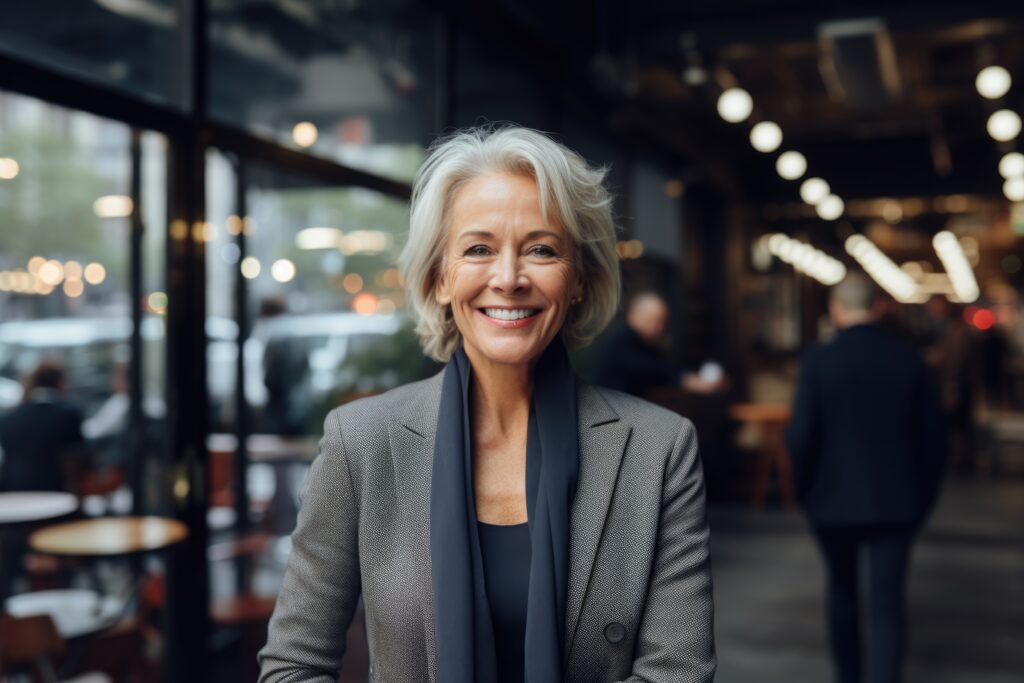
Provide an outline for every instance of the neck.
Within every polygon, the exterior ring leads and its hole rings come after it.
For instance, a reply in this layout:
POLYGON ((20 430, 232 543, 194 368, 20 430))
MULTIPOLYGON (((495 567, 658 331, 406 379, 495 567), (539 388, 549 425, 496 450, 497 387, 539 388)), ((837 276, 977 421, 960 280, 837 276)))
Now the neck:
POLYGON ((482 359, 474 358, 474 354, 467 351, 472 369, 471 380, 471 415, 474 425, 486 425, 499 434, 513 433, 528 421, 530 404, 533 388, 533 365, 509 365, 492 363, 482 359))

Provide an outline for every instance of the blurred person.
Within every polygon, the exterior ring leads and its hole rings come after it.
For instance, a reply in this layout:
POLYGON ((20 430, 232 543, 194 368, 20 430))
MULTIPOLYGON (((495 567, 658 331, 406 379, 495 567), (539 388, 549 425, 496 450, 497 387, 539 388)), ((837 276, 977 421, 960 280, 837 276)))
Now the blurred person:
POLYGON ((974 420, 973 416, 974 392, 971 360, 973 343, 972 334, 960 311, 944 296, 937 295, 930 298, 924 307, 931 322, 931 330, 925 353, 926 360, 935 369, 941 405, 949 435, 950 453, 953 467, 962 474, 971 474, 975 468, 974 445, 974 420))
POLYGON ((599 354, 595 379, 596 384, 642 397, 648 397, 653 389, 680 386, 683 374, 666 356, 662 346, 669 314, 669 306, 661 295, 652 291, 641 291, 631 297, 626 306, 626 324, 606 341, 599 354))
POLYGON ((433 145, 414 182, 409 239, 399 259, 424 352, 448 365, 435 377, 339 407, 327 417, 321 451, 309 475, 284 583, 261 655, 262 681, 335 680, 345 649, 346 631, 361 593, 365 606, 372 680, 468 683, 647 680, 708 683, 714 676, 713 613, 703 486, 695 432, 690 421, 634 397, 583 383, 573 373, 566 350, 584 346, 607 324, 617 306, 619 277, 611 205, 602 170, 592 168, 576 153, 533 130, 516 127, 465 130, 433 145))
MULTIPOLYGON (((264 430, 268 433, 289 436, 297 436, 305 434, 312 409, 312 400, 308 386, 309 362, 305 351, 296 339, 281 335, 270 334, 267 339, 263 357, 264 383, 267 390, 267 402, 264 409, 264 430)), ((261 302, 260 318, 267 322, 288 312, 284 300, 279 297, 268 297, 261 302)))
POLYGON ((863 679, 859 621, 859 561, 862 550, 867 552, 870 583, 867 680, 877 683, 900 682, 906 641, 906 579, 913 540, 937 498, 946 450, 942 418, 930 370, 916 351, 877 326, 885 307, 879 291, 868 278, 853 272, 831 290, 829 312, 839 334, 832 342, 804 353, 787 441, 792 459, 796 495, 811 524, 825 562, 828 579, 827 612, 831 647, 838 683, 855 683, 863 679))
POLYGON ((72 490, 75 476, 85 469, 82 427, 83 418, 79 409, 65 399, 66 387, 65 371, 62 364, 54 360, 44 360, 24 379, 25 392, 21 403, 0 418, 0 446, 5 456, 0 471, 0 491, 51 491, 72 490))
MULTIPOLYGON (((111 382, 112 393, 93 415, 85 419, 82 425, 82 431, 85 438, 91 440, 101 440, 122 435, 128 426, 130 407, 129 364, 120 362, 113 367, 111 382)), ((159 397, 147 396, 143 402, 143 413, 147 418, 160 419, 166 415, 166 405, 159 397)))

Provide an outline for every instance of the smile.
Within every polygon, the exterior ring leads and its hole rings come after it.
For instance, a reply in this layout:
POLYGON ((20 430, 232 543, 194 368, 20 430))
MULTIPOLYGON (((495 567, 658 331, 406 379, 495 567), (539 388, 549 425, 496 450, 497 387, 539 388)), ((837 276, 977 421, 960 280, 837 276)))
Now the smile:
POLYGON ((540 309, 512 309, 484 308, 483 311, 487 317, 499 320, 510 321, 521 320, 536 315, 540 309))

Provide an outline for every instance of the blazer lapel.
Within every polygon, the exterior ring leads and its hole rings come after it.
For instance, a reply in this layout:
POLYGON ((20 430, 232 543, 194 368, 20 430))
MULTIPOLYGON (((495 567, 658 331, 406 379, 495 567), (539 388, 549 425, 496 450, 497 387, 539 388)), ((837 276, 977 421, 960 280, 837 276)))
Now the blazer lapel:
POLYGON ((580 473, 570 520, 569 584, 567 593, 565 654, 566 662, 571 651, 596 556, 615 487, 621 461, 631 430, 619 417, 595 387, 579 382, 578 387, 578 405, 580 473))
MULTIPOLYGON (((444 371, 424 381, 419 390, 410 399, 398 422, 389 424, 389 437, 397 494, 402 497, 403 504, 415 520, 422 520, 429 532, 430 507, 433 455, 437 417, 444 371)), ((431 577, 429 537, 429 533, 410 542, 426 543, 424 551, 427 566, 422 585, 428 595, 424 601, 423 626, 428 664, 429 680, 434 683, 436 668, 436 640, 434 616, 434 600, 431 577)))

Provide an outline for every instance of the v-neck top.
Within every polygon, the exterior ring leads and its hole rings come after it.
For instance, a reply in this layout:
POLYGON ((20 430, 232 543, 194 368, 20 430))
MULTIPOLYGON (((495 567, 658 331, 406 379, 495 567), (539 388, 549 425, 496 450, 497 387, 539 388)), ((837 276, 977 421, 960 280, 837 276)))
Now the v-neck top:
POLYGON ((484 578, 493 627, 497 676, 497 683, 523 683, 525 658, 524 650, 531 547, 528 524, 496 525, 478 521, 478 529, 483 566, 484 578))

